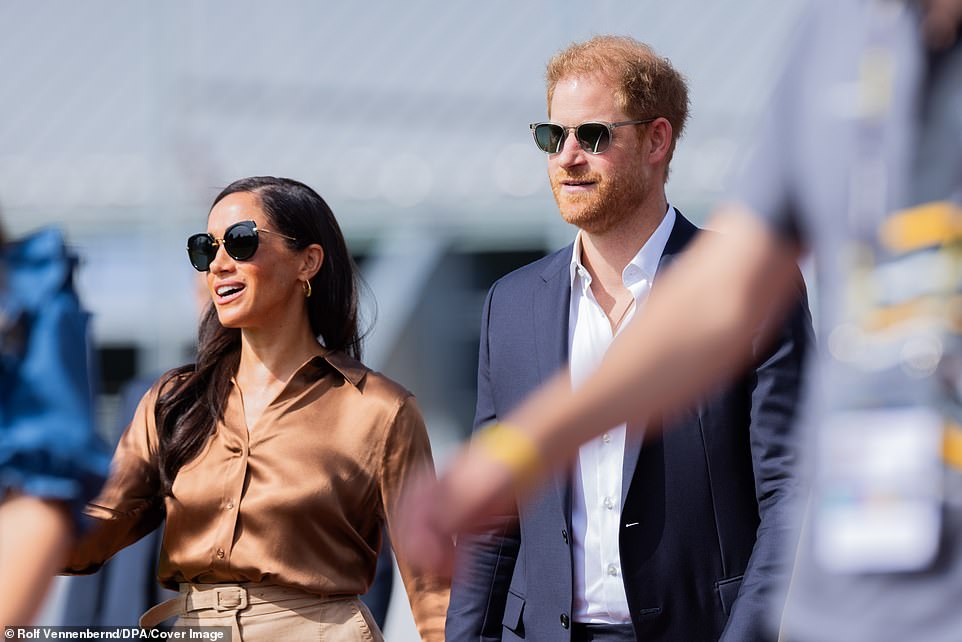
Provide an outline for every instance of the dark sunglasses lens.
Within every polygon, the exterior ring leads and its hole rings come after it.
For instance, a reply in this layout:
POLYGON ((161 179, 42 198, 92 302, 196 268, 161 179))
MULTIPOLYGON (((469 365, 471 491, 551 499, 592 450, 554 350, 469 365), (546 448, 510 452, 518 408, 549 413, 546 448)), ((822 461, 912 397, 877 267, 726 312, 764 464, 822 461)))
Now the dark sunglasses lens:
POLYGON ((610 131, 605 125, 597 123, 586 123, 579 126, 576 131, 576 135, 580 145, 586 152, 598 154, 605 151, 609 147, 611 134, 610 131))
POLYGON ((187 246, 187 250, 190 262, 195 269, 202 272, 208 271, 211 263, 216 253, 216 247, 210 235, 203 233, 193 235, 188 238, 187 246))
POLYGON ((537 125, 534 130, 534 137, 537 145, 542 151, 553 154, 559 151, 563 142, 565 131, 561 126, 553 124, 547 123, 537 125))
POLYGON ((225 248, 230 256, 237 260, 249 260, 255 253, 258 246, 258 239, 257 234, 253 227, 245 223, 240 223, 230 227, 226 230, 224 241, 225 248))

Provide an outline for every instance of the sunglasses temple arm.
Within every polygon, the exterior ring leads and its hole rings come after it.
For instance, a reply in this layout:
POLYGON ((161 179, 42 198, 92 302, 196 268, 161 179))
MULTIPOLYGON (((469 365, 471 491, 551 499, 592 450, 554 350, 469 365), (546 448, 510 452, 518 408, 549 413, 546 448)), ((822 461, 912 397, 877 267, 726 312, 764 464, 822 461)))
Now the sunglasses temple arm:
POLYGON ((289 240, 297 242, 297 239, 280 233, 271 231, 266 229, 256 228, 255 232, 259 233, 263 233, 272 234, 283 238, 289 240))

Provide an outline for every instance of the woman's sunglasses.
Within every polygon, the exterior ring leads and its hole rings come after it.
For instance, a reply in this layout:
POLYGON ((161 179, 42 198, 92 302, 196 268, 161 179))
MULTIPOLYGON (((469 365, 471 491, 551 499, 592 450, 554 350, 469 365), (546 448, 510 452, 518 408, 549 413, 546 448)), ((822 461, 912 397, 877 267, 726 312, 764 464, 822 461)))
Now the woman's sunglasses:
POLYGON ((222 244, 229 256, 236 260, 245 261, 251 259, 256 252, 259 244, 258 237, 259 233, 273 234, 295 242, 294 238, 264 229, 259 229, 254 221, 241 221, 230 226, 224 231, 224 238, 218 239, 208 233, 198 233, 189 237, 187 243, 187 252, 192 266, 197 270, 203 272, 208 271, 216 255, 218 246, 222 244))
POLYGON ((612 140, 612 130, 623 126, 650 123, 658 118, 657 117, 640 120, 633 120, 611 123, 596 121, 586 122, 576 126, 567 127, 559 124, 549 122, 533 123, 529 125, 537 146, 543 151, 549 154, 558 153, 563 147, 569 131, 574 131, 576 139, 583 150, 591 154, 600 154, 607 150, 612 140))

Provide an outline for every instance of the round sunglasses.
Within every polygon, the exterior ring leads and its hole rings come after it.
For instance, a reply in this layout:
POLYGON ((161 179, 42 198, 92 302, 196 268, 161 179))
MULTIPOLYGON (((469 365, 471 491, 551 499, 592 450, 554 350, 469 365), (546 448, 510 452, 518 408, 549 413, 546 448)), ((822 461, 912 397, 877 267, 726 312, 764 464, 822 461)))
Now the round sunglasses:
POLYGON ((569 131, 574 131, 576 139, 583 150, 591 154, 601 154, 609 148, 612 138, 612 130, 619 127, 653 122, 657 117, 640 120, 632 120, 613 123, 598 121, 586 122, 576 126, 566 126, 550 122, 533 123, 529 125, 535 142, 539 149, 549 154, 558 153, 563 147, 569 131))
POLYGON ((256 252, 259 245, 258 237, 259 233, 273 234, 292 241, 297 241, 293 237, 263 229, 259 229, 254 221, 243 221, 230 225, 224 232, 224 237, 219 239, 208 233, 200 233, 190 236, 187 241, 187 251, 192 267, 201 272, 207 272, 216 255, 218 247, 222 245, 229 256, 236 260, 245 261, 251 259, 256 252))

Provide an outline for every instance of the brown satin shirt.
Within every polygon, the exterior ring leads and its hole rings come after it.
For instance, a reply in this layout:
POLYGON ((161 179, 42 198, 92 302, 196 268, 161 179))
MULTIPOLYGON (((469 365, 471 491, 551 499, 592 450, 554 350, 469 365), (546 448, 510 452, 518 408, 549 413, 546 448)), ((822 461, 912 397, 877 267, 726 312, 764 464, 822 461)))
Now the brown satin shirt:
MULTIPOLYGON (((88 505, 87 512, 96 522, 76 546, 68 564, 68 573, 93 572, 112 555, 154 529, 166 514, 167 521, 158 571, 160 582, 175 589, 178 583, 270 582, 322 595, 364 594, 373 580, 383 521, 391 527, 390 517, 409 471, 432 461, 426 429, 415 400, 405 389, 343 354, 333 352, 307 361, 248 431, 240 389, 235 384, 230 391, 224 417, 199 455, 181 468, 173 484, 173 498, 159 498, 156 415, 157 384, 144 397, 114 456, 111 474, 100 496, 88 505)), ((448 584, 435 578, 414 575, 400 553, 397 557, 419 632, 424 640, 442 640, 448 597, 448 584)))

